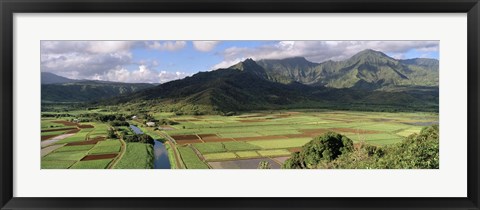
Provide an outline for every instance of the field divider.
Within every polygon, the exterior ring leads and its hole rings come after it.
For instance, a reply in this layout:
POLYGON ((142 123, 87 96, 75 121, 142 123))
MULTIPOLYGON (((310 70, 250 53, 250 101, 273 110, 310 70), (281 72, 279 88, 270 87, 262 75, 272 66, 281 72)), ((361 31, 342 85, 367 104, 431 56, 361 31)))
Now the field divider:
POLYGON ((203 162, 207 165, 210 170, 211 168, 211 167, 203 156, 200 152, 201 151, 196 150, 198 149, 196 148, 190 144, 187 146, 190 147, 200 159, 203 162))
POLYGON ((117 156, 117 158, 116 156, 112 162, 111 161, 108 167, 107 165, 107 169, 113 169, 116 165, 123 157, 124 153, 125 155, 126 149, 126 143, 123 139, 119 138, 119 140, 121 143, 122 144, 121 149, 117 156))
POLYGON ((170 141, 166 141, 165 144, 168 144, 172 150, 174 154, 174 157, 173 157, 177 167, 177 169, 185 169, 185 167, 183 161, 181 161, 181 159, 178 153, 178 151, 175 145, 173 145, 170 141))
POLYGON ((202 143, 207 143, 197 134, 195 134, 202 143))
POLYGON ((84 158, 87 156, 88 156, 89 153, 93 148, 94 147, 90 148, 91 149, 87 150, 85 154, 80 160, 76 161, 74 162, 76 163, 74 163, 67 168, 68 169, 69 169, 74 165, 79 162, 84 158))

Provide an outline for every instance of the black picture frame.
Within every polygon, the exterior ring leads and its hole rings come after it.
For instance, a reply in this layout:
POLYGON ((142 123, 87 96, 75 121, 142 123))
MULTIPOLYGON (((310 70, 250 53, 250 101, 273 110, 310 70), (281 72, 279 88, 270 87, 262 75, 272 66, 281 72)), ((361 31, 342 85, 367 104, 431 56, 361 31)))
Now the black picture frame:
POLYGON ((217 0, 83 0, 0 0, 1 18, 1 54, 0 61, 1 67, 0 104, 0 134, 1 138, 0 147, 1 162, 0 167, 0 205, 2 209, 67 209, 71 208, 84 209, 268 209, 454 209, 479 209, 479 167, 480 151, 478 140, 480 131, 478 123, 479 115, 479 63, 480 57, 479 48, 479 20, 480 6, 478 0, 408 0, 404 1, 394 0, 339 0, 335 1, 327 0, 231 0, 227 1, 217 0), (260 198, 39 198, 13 197, 13 182, 15 178, 13 174, 13 112, 15 108, 13 101, 13 35, 13 14, 18 13, 204 13, 202 12, 221 13, 278 13, 282 12, 293 13, 468 13, 468 24, 468 160, 468 196, 464 198, 313 198, 274 198, 270 197, 260 198))

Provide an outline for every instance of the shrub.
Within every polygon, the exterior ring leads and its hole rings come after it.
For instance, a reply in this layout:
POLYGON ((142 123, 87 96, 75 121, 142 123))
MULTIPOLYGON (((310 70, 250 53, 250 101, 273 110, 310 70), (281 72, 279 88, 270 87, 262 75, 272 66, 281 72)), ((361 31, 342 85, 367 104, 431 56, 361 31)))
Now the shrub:
POLYGON ((154 144, 154 139, 150 136, 146 134, 136 134, 134 135, 128 135, 123 137, 124 141, 127 142, 137 142, 149 144, 154 144))
POLYGON ((333 132, 329 132, 321 136, 316 137, 311 141, 302 147, 301 151, 292 155, 292 157, 285 162, 283 168, 316 168, 320 162, 327 162, 331 161, 335 159, 342 154, 347 153, 353 151, 353 141, 345 136, 333 132))

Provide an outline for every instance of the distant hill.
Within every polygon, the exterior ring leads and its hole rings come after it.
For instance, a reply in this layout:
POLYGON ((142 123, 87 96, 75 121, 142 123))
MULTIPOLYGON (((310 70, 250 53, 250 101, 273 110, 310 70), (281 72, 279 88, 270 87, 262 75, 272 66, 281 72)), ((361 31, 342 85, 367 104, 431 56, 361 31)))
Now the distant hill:
POLYGON ((42 72, 41 77, 41 98, 42 102, 89 102, 117 96, 129 94, 144 89, 153 87, 156 85, 145 83, 125 83, 104 81, 86 80, 75 80, 59 76, 52 73, 42 72))
POLYGON ((54 84, 65 83, 74 82, 77 80, 70 79, 65 77, 59 76, 55 74, 48 72, 41 72, 41 84, 54 84))
POLYGON ((265 60, 255 61, 249 58, 230 67, 207 72, 201 72, 183 79, 165 83, 149 89, 143 90, 127 95, 109 99, 106 103, 127 103, 132 104, 153 101, 150 105, 171 111, 180 110, 188 113, 190 109, 196 113, 225 112, 261 109, 296 108, 319 108, 326 107, 348 109, 358 107, 362 109, 378 109, 378 107, 386 107, 390 109, 409 109, 434 110, 438 109, 438 61, 433 59, 420 59, 398 60, 390 57, 379 51, 365 50, 343 61, 329 61, 321 63, 313 63, 301 57, 273 60, 265 60))

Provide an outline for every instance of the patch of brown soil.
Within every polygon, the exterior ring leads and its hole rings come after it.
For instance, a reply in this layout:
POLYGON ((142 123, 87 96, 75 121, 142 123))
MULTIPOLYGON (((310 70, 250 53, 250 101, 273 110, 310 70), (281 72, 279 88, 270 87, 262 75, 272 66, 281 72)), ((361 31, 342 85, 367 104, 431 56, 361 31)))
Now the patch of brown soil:
POLYGON ((87 141, 82 141, 69 143, 65 146, 69 146, 86 145, 90 145, 98 143, 100 141, 106 140, 105 139, 105 137, 98 136, 100 137, 96 137, 87 141))
POLYGON ((211 139, 215 139, 220 138, 215 134, 198 134, 198 135, 202 140, 211 139))
POLYGON ((76 133, 80 131, 80 129, 73 129, 69 131, 64 134, 72 134, 76 133))
POLYGON ((185 140, 198 140, 198 136, 196 135, 172 135, 171 137, 175 139, 176 141, 185 140))
POLYGON ((115 154, 108 154, 92 155, 88 155, 81 159, 81 161, 95 160, 104 159, 111 159, 116 157, 117 156, 116 152, 115 154))
POLYGON ((267 136, 251 137, 243 137, 235 138, 236 141, 250 141, 261 140, 265 140, 282 139, 286 139, 289 137, 285 136, 277 136, 273 135, 271 136, 267 136))
POLYGON ((58 129, 53 129, 41 130, 41 132, 51 132, 56 131, 71 130, 75 128, 56 128, 58 129))
POLYGON ((53 121, 51 122, 56 123, 63 124, 65 126, 77 126, 78 124, 73 122, 65 121, 53 121))
POLYGON ((92 125, 86 124, 82 124, 84 125, 78 125, 78 128, 94 128, 94 126, 92 125))
POLYGON ((286 137, 291 138, 303 138, 315 136, 318 134, 314 133, 309 133, 307 134, 289 134, 285 135, 286 137))
POLYGON ((44 141, 42 140, 47 140, 56 136, 59 136, 57 135, 44 135, 46 136, 41 136, 41 140, 44 141))

